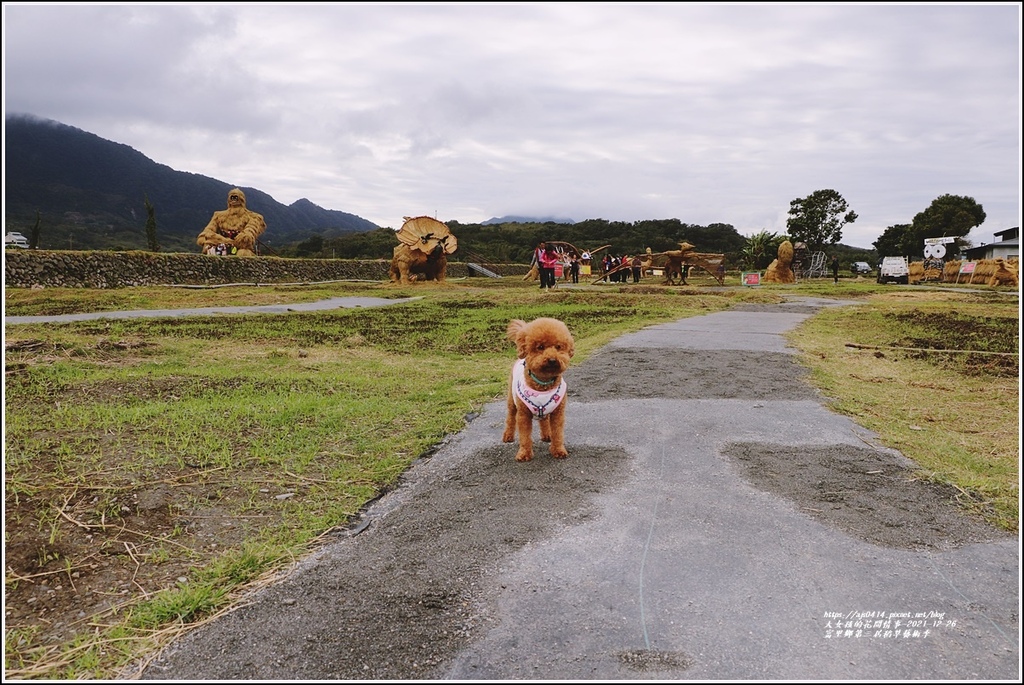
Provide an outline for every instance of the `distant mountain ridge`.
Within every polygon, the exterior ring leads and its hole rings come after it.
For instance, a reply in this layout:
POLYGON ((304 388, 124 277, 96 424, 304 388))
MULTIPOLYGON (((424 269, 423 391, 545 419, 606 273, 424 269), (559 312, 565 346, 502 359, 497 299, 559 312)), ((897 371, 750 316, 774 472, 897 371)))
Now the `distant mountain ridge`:
POLYGON ((536 217, 514 216, 506 216, 502 217, 494 217, 480 223, 480 225, 491 225, 507 223, 545 223, 568 224, 573 224, 577 223, 573 219, 554 217, 536 217))
MULTIPOLYGON (((173 169, 152 160, 132 148, 58 122, 27 115, 5 116, 5 229, 30 235, 39 214, 41 249, 148 249, 145 228, 147 198, 155 209, 158 241, 163 251, 198 251, 195 240, 214 212, 226 208, 227 193, 234 185, 209 177, 173 169)), ((318 235, 327 237, 375 230, 376 224, 350 213, 322 208, 304 198, 286 206, 256 188, 243 187, 248 207, 264 215, 268 228, 262 239, 268 244, 283 245, 318 235)))

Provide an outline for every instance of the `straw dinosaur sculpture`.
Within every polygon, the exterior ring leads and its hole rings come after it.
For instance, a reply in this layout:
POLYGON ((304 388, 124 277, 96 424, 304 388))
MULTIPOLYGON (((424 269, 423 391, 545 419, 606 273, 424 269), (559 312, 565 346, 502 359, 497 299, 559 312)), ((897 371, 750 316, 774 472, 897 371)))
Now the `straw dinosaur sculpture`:
POLYGON ((447 255, 454 253, 457 248, 457 240, 445 224, 430 217, 422 216, 413 218, 404 217, 405 222, 396 235, 400 243, 394 249, 389 274, 390 280, 403 285, 407 285, 414 281, 431 280, 443 283, 446 277, 447 255))
POLYGON ((687 242, 680 242, 678 250, 665 251, 653 254, 648 247, 644 268, 662 268, 665 276, 663 283, 673 285, 677 284, 686 285, 684 266, 701 268, 713 276, 720 285, 724 285, 724 254, 718 253, 704 253, 695 251, 695 246, 687 242))

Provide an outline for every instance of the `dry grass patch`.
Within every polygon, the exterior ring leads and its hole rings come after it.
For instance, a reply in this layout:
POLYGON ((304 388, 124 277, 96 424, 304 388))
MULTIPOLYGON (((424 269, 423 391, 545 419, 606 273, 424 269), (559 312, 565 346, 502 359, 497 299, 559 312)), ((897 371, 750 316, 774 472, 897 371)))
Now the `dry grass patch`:
POLYGON ((879 434, 885 444, 899 450, 920 465, 924 477, 950 484, 962 491, 961 503, 1008 531, 1019 530, 1019 310, 1016 302, 975 293, 937 295, 933 292, 901 292, 871 297, 864 305, 825 311, 790 334, 790 341, 804 352, 803 359, 812 371, 811 380, 829 396, 831 406, 879 434))

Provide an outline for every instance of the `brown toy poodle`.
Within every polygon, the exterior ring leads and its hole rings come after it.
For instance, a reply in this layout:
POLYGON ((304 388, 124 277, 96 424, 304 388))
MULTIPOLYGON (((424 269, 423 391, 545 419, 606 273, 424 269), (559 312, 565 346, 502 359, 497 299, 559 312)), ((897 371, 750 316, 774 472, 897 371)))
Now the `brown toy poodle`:
POLYGON ((534 417, 539 421, 541 441, 550 442, 550 454, 557 459, 569 456, 564 444, 566 384, 562 376, 574 354, 574 340, 565 323, 553 318, 538 318, 529 323, 516 319, 509 323, 507 331, 508 338, 516 343, 518 358, 512 369, 507 400, 507 414, 502 441, 514 443, 517 430, 519 435, 519 448, 516 455, 516 461, 530 461, 533 457, 532 430, 534 417))

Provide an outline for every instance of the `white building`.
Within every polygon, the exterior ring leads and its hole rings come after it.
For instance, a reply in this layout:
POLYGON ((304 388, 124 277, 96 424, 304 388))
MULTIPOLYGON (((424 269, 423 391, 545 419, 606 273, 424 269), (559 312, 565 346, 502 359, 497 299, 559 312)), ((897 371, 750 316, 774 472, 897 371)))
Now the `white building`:
POLYGON ((4 248, 29 248, 29 243, 25 236, 19 232, 10 232, 5 235, 4 242, 4 248))
POLYGON ((989 259, 1019 257, 1019 227, 1013 227, 993 234, 998 240, 990 244, 983 244, 976 247, 963 250, 963 254, 966 260, 975 261, 983 259, 989 259))

